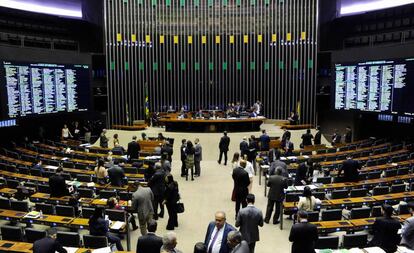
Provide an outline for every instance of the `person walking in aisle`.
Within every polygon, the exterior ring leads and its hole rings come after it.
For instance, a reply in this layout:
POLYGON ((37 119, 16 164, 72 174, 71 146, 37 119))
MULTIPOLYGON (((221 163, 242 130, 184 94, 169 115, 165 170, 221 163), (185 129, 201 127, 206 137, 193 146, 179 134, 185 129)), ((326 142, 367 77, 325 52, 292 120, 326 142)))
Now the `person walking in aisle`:
POLYGON ((247 206, 246 198, 248 194, 248 187, 250 183, 249 175, 248 174, 245 170, 246 165, 246 161, 245 160, 241 160, 240 162, 240 166, 233 170, 232 176, 234 183, 234 195, 236 203, 235 207, 236 219, 238 213, 240 209, 240 204, 243 208, 247 206))
POLYGON ((221 164, 221 162, 223 154, 224 154, 224 164, 226 167, 227 163, 227 153, 229 150, 230 139, 227 135, 227 133, 228 132, 224 131, 223 135, 220 140, 219 145, 219 153, 220 151, 218 163, 221 164))
POLYGON ((180 198, 178 184, 174 179, 172 175, 168 174, 166 178, 166 185, 165 198, 164 202, 166 205, 169 217, 166 229, 169 230, 174 230, 175 227, 178 227, 178 225, 177 204, 180 198))
POLYGON ((273 210, 273 205, 275 208, 275 213, 273 217, 273 224, 279 224, 279 219, 281 207, 284 197, 284 191, 288 186, 286 178, 282 176, 282 171, 281 167, 277 167, 274 175, 270 175, 267 184, 269 188, 268 197, 268 201, 267 205, 265 218, 264 222, 269 223, 273 210))

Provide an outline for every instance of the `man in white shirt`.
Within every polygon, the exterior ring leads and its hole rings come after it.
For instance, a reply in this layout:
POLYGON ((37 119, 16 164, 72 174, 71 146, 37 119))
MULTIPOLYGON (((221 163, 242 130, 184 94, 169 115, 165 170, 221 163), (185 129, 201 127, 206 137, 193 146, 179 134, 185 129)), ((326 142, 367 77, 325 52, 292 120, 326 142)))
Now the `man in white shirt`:
POLYGON ((227 236, 230 231, 234 231, 236 229, 226 222, 226 214, 222 211, 218 211, 215 215, 215 221, 211 222, 208 226, 204 243, 207 247, 207 253, 230 253, 231 250, 227 244, 227 236))
POLYGON ((249 193, 253 192, 252 191, 252 189, 254 174, 255 174, 254 172, 254 168, 252 163, 247 160, 247 154, 246 156, 245 154, 244 159, 246 162, 246 167, 244 169, 249 175, 250 183, 248 187, 249 193))

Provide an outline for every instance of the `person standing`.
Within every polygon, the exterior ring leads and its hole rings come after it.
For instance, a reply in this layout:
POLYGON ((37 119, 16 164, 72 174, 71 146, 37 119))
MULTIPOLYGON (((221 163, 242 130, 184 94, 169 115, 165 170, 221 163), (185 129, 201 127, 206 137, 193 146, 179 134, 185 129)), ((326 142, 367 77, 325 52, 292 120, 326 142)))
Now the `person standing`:
POLYGON ((284 199, 284 191, 288 186, 286 178, 282 176, 282 170, 279 166, 275 171, 275 175, 271 175, 268 180, 267 185, 269 187, 267 207, 264 222, 269 223, 273 210, 273 205, 275 208, 275 213, 273 217, 273 224, 278 224, 280 215, 281 205, 284 199))
POLYGON ((245 155, 249 155, 249 144, 248 140, 246 136, 245 135, 239 145, 240 153, 243 158, 244 156, 245 155))
POLYGON ((290 137, 287 137, 285 141, 285 143, 283 147, 285 151, 285 156, 289 156, 293 155, 294 146, 293 142, 290 141, 290 137))
POLYGON ((41 176, 44 172, 44 169, 42 163, 43 163, 41 159, 38 159, 38 162, 30 169, 34 170, 38 170, 40 173, 41 176))
POLYGON ((240 158, 240 154, 237 152, 235 152, 231 161, 231 168, 234 169, 238 167, 239 167, 240 158))
POLYGON ((247 160, 247 155, 244 156, 244 160, 246 163, 246 167, 243 169, 248 173, 249 177, 250 183, 248 187, 248 192, 251 193, 252 191, 253 182, 255 173, 252 163, 247 160))
POLYGON ((379 247, 387 253, 392 253, 396 251, 399 243, 401 239, 399 235, 398 236, 398 231, 401 227, 399 220, 393 217, 392 217, 394 210, 392 206, 385 204, 383 204, 382 208, 382 212, 385 217, 377 217, 372 227, 373 233, 373 238, 368 244, 369 247, 379 247))
POLYGON ((309 129, 307 129, 305 135, 304 133, 301 137, 302 141, 302 147, 311 146, 312 144, 312 139, 314 138, 312 134, 311 135, 311 130, 309 129))
POLYGON ((195 149, 191 141, 189 140, 188 140, 186 145, 185 152, 186 157, 185 161, 186 169, 186 181, 188 181, 188 170, 192 171, 191 172, 191 179, 193 182, 194 178, 194 161, 195 149))
POLYGON ((219 157, 218 164, 221 164, 221 162, 223 154, 224 154, 224 164, 226 167, 227 163, 227 153, 229 150, 230 139, 227 135, 227 133, 228 132, 224 131, 219 143, 219 153, 220 151, 219 157))
POLYGON ((343 173, 343 182, 354 182, 359 181, 359 173, 360 165, 358 161, 354 160, 353 160, 351 155, 348 155, 346 160, 344 161, 343 161, 342 165, 339 169, 338 173, 338 177, 340 177, 343 173))
POLYGON ((308 222, 308 213, 304 211, 298 211, 298 223, 294 224, 291 229, 289 237, 289 241, 292 242, 292 248, 291 253, 315 253, 315 244, 318 239, 318 233, 317 226, 308 222))
MULTIPOLYGON (((177 243, 177 237, 176 233, 172 232, 169 232, 163 236, 162 240, 163 244, 159 251, 162 253, 164 252, 169 253, 182 253, 180 250, 176 249, 177 243)), ((146 253, 145 251, 144 253, 146 253)))
POLYGON ((201 169, 200 165, 202 158, 202 147, 200 143, 198 138, 196 138, 195 141, 195 145, 194 150, 195 148, 194 160, 195 172, 195 176, 198 177, 201 175, 201 169))
POLYGON ((100 147, 104 148, 108 148, 108 145, 109 139, 106 135, 107 131, 106 129, 103 129, 101 134, 100 135, 100 147))
POLYGON ((262 131, 262 135, 259 137, 260 143, 260 150, 263 151, 269 151, 270 145, 270 137, 267 135, 266 130, 263 129, 262 131))
POLYGON ((282 148, 285 147, 285 144, 288 137, 290 140, 291 134, 292 133, 285 128, 283 128, 283 132, 284 131, 282 136, 281 143, 282 148))
POLYGON ((257 241, 259 241, 259 226, 262 227, 263 225, 263 216, 262 211, 254 206, 255 200, 255 196, 252 194, 248 194, 246 198, 248 206, 240 210, 237 217, 235 226, 240 227, 240 231, 242 235, 243 240, 244 240, 249 244, 250 253, 254 253, 255 246, 257 241))
POLYGON ((296 170, 296 172, 294 184, 296 186, 306 185, 307 178, 308 174, 308 171, 312 165, 312 161, 310 158, 305 161, 305 162, 300 164, 296 170))
POLYGON ((119 161, 116 159, 114 159, 113 162, 114 164, 108 169, 107 173, 109 178, 109 182, 110 182, 112 186, 120 187, 124 185, 125 183, 125 176, 124 171, 119 165, 119 161))
POLYGON ((164 201, 166 205, 169 217, 166 229, 169 230, 174 230, 175 227, 178 227, 178 225, 177 204, 180 198, 178 184, 174 179, 172 175, 173 174, 168 174, 166 178, 166 184, 165 199, 164 201))
POLYGON ((127 153, 127 157, 129 160, 130 161, 134 159, 138 159, 139 155, 140 147, 139 143, 137 141, 137 136, 134 135, 132 138, 132 140, 129 144, 128 142, 127 153))
POLYGON ((84 138, 86 143, 90 143, 92 130, 92 125, 90 121, 86 121, 84 125, 83 126, 84 134, 84 138))
POLYGON ((250 183, 249 175, 248 174, 245 170, 246 165, 246 161, 245 160, 241 160, 240 162, 240 166, 233 170, 232 176, 234 183, 234 195, 236 203, 235 207, 236 219, 238 213, 240 209, 241 204, 243 208, 247 206, 246 198, 248 194, 248 187, 250 183))
POLYGON ((59 197, 68 196, 69 194, 69 192, 67 188, 65 179, 64 178, 62 175, 62 171, 63 171, 62 167, 58 167, 55 174, 51 176, 50 176, 49 180, 50 196, 53 197, 59 197))
POLYGON ((282 170, 282 176, 287 178, 289 177, 289 173, 287 164, 284 162, 280 160, 281 154, 279 150, 277 148, 276 150, 272 149, 272 151, 269 156, 270 157, 272 157, 268 159, 272 161, 270 164, 269 173, 268 171, 269 176, 274 175, 277 167, 280 167, 282 170))
POLYGON ((249 142, 248 149, 249 147, 248 156, 248 160, 253 166, 254 170, 254 174, 256 174, 256 160, 257 152, 259 149, 256 139, 254 135, 251 135, 250 140, 249 138, 249 142))
POLYGON ((151 189, 154 196, 153 206, 154 212, 154 219, 157 220, 159 215, 162 219, 164 215, 164 207, 163 203, 165 196, 165 189, 166 191, 165 182, 165 176, 166 176, 165 172, 162 168, 162 167, 161 163, 157 162, 156 164, 155 162, 155 172, 148 182, 148 185, 151 189), (160 206, 160 212, 158 215, 158 206, 160 206))
POLYGON ((333 133, 332 138, 331 145, 334 146, 337 144, 341 143, 341 135, 339 134, 337 129, 335 129, 334 131, 334 135, 333 133))
POLYGON ((162 247, 163 243, 162 238, 156 235, 155 233, 157 229, 157 222, 154 220, 150 220, 148 223, 148 233, 145 235, 140 236, 137 241, 136 252, 137 253, 143 253, 141 252, 150 253, 160 253, 160 248, 162 247))
POLYGON ((238 231, 232 231, 228 234, 227 241, 227 242, 232 249, 231 253, 249 253, 250 251, 248 244, 245 240, 242 240, 242 234, 238 231))
POLYGON ((346 133, 344 139, 345 139, 345 143, 351 143, 352 141, 352 130, 350 126, 347 126, 346 129, 346 133))
POLYGON ((316 129, 317 131, 314 138, 314 145, 320 145, 321 143, 321 130, 320 126, 317 126, 316 129))
POLYGON ((146 235, 147 233, 147 225, 150 220, 152 220, 152 218, 154 214, 153 206, 154 196, 150 188, 148 187, 143 187, 138 183, 136 183, 137 189, 133 194, 132 197, 132 209, 136 211, 139 223, 140 230, 142 235, 146 235))
MULTIPOLYGON (((400 244, 412 250, 414 249, 414 216, 410 217, 411 218, 406 219, 401 230, 402 239, 400 244)), ((414 215, 414 202, 410 202, 407 204, 410 210, 412 215, 414 215)))
POLYGON ((180 147, 181 163, 182 161, 181 170, 181 177, 186 177, 186 165, 185 160, 186 162, 186 156, 185 152, 186 148, 186 143, 187 143, 186 139, 182 139, 182 143, 180 147))
POLYGON ((64 125, 61 132, 61 138, 62 140, 66 140, 70 138, 73 138, 73 136, 70 131, 66 124, 64 124, 64 125))
POLYGON ((166 153, 167 155, 167 159, 170 163, 171 165, 172 161, 173 149, 168 140, 165 140, 164 144, 162 146, 161 150, 161 154, 162 154, 166 153))
POLYGON ((204 242, 207 248, 207 253, 230 253, 231 251, 227 242, 227 236, 231 231, 235 231, 235 228, 226 222, 226 215, 224 211, 219 211, 215 213, 215 221, 209 223, 206 234, 204 242))

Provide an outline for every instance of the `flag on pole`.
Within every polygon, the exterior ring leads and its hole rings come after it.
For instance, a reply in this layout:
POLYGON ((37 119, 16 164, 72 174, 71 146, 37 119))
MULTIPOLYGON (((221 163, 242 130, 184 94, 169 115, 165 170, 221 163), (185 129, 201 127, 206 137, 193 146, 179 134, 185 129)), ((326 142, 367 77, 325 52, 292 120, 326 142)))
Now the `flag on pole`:
POLYGON ((126 120, 128 126, 130 122, 129 114, 128 105, 128 104, 127 102, 126 107, 126 120))
POLYGON ((148 90, 148 86, 146 82, 144 86, 145 92, 145 118, 147 122, 149 119, 149 105, 148 90))
POLYGON ((296 113, 297 111, 298 120, 300 120, 301 116, 301 103, 299 100, 297 103, 296 113))

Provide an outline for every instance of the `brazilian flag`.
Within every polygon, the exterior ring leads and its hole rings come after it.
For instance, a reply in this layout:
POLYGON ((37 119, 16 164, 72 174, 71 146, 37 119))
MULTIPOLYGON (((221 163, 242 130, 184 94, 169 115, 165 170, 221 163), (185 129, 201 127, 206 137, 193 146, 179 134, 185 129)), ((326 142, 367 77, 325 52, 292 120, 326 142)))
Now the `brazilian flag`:
POLYGON ((145 113, 144 111, 145 115, 145 119, 148 123, 150 116, 149 105, 148 90, 148 86, 146 82, 144 86, 145 92, 145 113))

